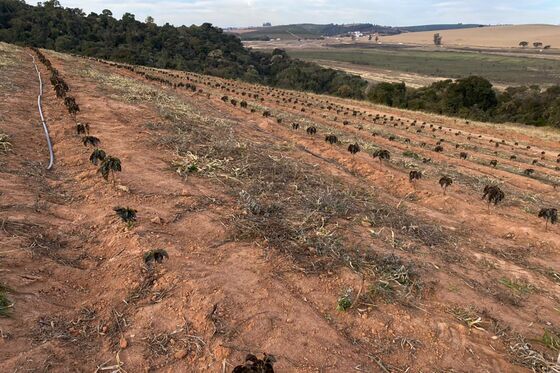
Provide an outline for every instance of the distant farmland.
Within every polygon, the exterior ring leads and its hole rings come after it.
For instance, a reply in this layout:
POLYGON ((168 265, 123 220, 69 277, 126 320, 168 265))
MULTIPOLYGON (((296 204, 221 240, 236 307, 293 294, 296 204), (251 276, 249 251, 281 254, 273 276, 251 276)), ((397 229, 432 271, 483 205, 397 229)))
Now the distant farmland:
POLYGON ((350 24, 346 25, 326 24, 301 24, 281 25, 266 27, 259 27, 244 29, 231 29, 227 32, 235 33, 243 40, 258 40, 279 39, 283 40, 310 39, 316 39, 325 36, 335 36, 351 32, 357 31, 365 33, 378 33, 382 35, 396 35, 402 33, 442 30, 473 28, 482 27, 477 24, 442 24, 396 27, 367 24, 350 24))
MULTIPOLYGON (((545 45, 549 45, 553 48, 560 48, 560 26, 552 25, 515 25, 513 26, 501 26, 478 28, 439 31, 443 38, 443 46, 451 46, 490 47, 497 48, 517 48, 520 41, 527 41, 531 47, 533 42, 541 42, 545 45)), ((383 43, 397 43, 427 45, 433 45, 433 32, 416 32, 414 33, 405 33, 398 35, 382 37, 383 43)))
POLYGON ((290 55, 297 58, 314 61, 328 61, 350 63, 357 69, 361 66, 365 66, 402 72, 438 77, 458 78, 473 75, 480 75, 496 83, 507 85, 527 85, 536 84, 543 85, 560 84, 560 60, 532 58, 520 56, 509 56, 470 52, 433 51, 397 48, 369 49, 346 48, 342 49, 323 49, 289 50, 290 55))

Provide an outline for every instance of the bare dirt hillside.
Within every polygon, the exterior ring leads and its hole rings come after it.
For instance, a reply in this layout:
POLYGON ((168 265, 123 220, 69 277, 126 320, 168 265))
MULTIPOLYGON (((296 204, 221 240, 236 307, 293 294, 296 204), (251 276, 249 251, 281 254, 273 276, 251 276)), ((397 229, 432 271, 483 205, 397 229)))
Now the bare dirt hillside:
POLYGON ((68 85, 67 97, 73 97, 80 108, 74 118, 49 84, 49 72, 43 63, 38 67, 46 83, 44 109, 55 146, 55 169, 45 171, 47 154, 36 106, 37 83, 29 50, 3 44, 0 48, 0 131, 11 143, 0 152, 0 323, 0 372, 229 372, 249 354, 273 354, 276 372, 557 372, 560 341, 560 230, 537 216, 541 208, 559 207, 560 133, 528 127, 474 123, 323 96, 281 90, 188 73, 121 65, 42 51, 68 85), (84 134, 77 135, 76 122, 89 125, 89 135, 99 139, 98 147, 121 161, 123 170, 105 182, 89 159, 94 147, 83 144, 84 134), (505 196, 496 206, 482 200, 485 185, 498 186, 505 196), (137 209, 137 220, 125 224, 112 210, 117 206, 137 209), (147 252, 161 248, 169 255, 160 262, 145 261, 147 252), (444 175, 453 182, 445 189, 439 185, 444 175))
MULTIPOLYGON (((513 48, 518 47, 521 41, 528 41, 531 47, 533 42, 541 42, 545 45, 550 45, 554 48, 560 48, 560 26, 550 25, 515 25, 511 26, 498 26, 468 29, 452 30, 445 30, 440 32, 445 46, 476 47, 513 48)), ((381 42, 427 45, 433 45, 433 38, 434 32, 415 32, 413 33, 407 33, 391 36, 381 37, 381 42)))

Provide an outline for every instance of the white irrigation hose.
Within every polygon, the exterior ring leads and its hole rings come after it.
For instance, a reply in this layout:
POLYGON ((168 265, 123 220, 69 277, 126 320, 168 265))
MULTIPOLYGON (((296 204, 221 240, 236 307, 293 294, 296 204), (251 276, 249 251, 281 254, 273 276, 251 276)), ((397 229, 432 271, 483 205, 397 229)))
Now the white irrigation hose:
POLYGON ((47 125, 42 110, 43 83, 41 77, 38 67, 35 61, 35 57, 32 54, 28 53, 31 57, 39 80, 39 94, 37 100, 38 108, 47 143, 49 151, 50 160, 48 165, 47 170, 51 169, 54 163, 54 154, 52 145, 47 125))

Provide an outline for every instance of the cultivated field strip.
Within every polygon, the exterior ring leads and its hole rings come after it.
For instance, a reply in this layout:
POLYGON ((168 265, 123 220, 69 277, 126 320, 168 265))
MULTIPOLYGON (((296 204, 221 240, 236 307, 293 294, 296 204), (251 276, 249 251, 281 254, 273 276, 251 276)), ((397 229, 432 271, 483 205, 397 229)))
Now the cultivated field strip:
MULTIPOLYGON (((44 51, 67 82, 80 105, 80 123, 91 123, 108 151, 122 154, 124 168, 111 188, 83 164, 84 153, 75 137, 74 118, 66 118, 54 130, 55 150, 76 197, 67 199, 80 211, 80 234, 90 234, 79 249, 88 251, 87 259, 76 259, 76 264, 90 279, 79 282, 99 298, 94 301, 67 288, 68 296, 86 308, 40 316, 38 332, 41 342, 59 362, 86 351, 85 367, 139 370, 145 369, 179 371, 195 366, 201 371, 228 370, 247 353, 273 353, 280 371, 417 371, 556 372, 560 271, 558 228, 537 217, 541 208, 558 206, 558 136, 515 127, 507 139, 499 127, 382 107, 360 102, 248 84, 203 75, 91 60, 44 51), (121 228, 108 217, 116 203, 138 210, 139 220, 121 228), (506 195, 496 206, 481 199, 485 186, 499 187, 506 195), (166 249, 161 263, 143 266, 148 248, 155 261, 156 249, 166 249), (439 187, 444 175, 454 182, 446 188, 439 187), (386 149, 391 159, 380 155, 386 149)), ((68 116, 51 97, 46 114, 68 116)), ((44 357, 45 347, 32 350, 44 357)), ((9 362, 16 361, 11 347, 9 362)))
MULTIPOLYGON (((443 164, 444 170, 451 173, 471 187, 473 196, 477 194, 484 185, 484 181, 509 183, 512 190, 507 190, 517 196, 515 204, 523 213, 534 214, 539 204, 558 204, 556 189, 558 172, 557 162, 551 162, 549 158, 556 159, 558 149, 549 141, 541 142, 538 135, 534 138, 519 135, 519 140, 510 142, 488 133, 480 134, 465 131, 469 124, 468 122, 457 124, 457 119, 444 121, 438 118, 431 123, 411 125, 416 119, 384 114, 385 109, 376 107, 372 110, 363 110, 363 105, 357 106, 339 99, 326 99, 320 96, 251 85, 197 74, 170 72, 164 70, 137 68, 141 73, 169 82, 169 87, 182 88, 181 83, 186 80, 194 86, 192 90, 195 98, 209 99, 208 92, 216 100, 215 95, 220 95, 225 105, 241 106, 241 101, 247 101, 247 106, 240 111, 248 111, 258 114, 268 112, 275 122, 287 128, 293 123, 299 123, 303 126, 315 126, 323 133, 334 133, 341 136, 346 144, 354 142, 361 137, 366 150, 386 147, 398 155, 409 149, 434 157, 432 161, 421 166, 430 168, 433 163, 443 164), (437 154, 418 145, 430 141, 433 147, 438 140, 443 138, 443 144, 465 144, 455 140, 459 131, 452 128, 456 123, 461 135, 475 144, 466 149, 473 152, 474 159, 458 160, 458 148, 452 156, 447 153, 437 154), (373 129, 381 127, 385 133, 386 140, 373 139, 367 141, 366 126, 373 129), (402 133, 408 133, 411 138, 420 137, 413 142, 402 144, 397 141, 387 139, 398 132, 403 139, 402 133), (520 171, 527 166, 532 166, 542 172, 540 178, 533 174, 530 179, 520 171), (513 167, 514 162, 507 158, 508 154, 528 157, 519 167, 513 167), (418 135, 413 134, 419 126, 429 127, 437 136, 428 132, 418 135), (499 158, 498 166, 494 167, 486 161, 499 158), (509 179, 510 174, 518 175, 522 174, 522 178, 509 179), (529 195, 525 192, 528 187, 536 194, 529 195), (355 124, 345 125, 340 122, 347 120, 355 124), (460 167, 449 170, 450 163, 460 167), (541 164, 533 165, 533 161, 538 159, 541 164), (385 121, 381 126, 375 121, 385 121), (368 148, 367 142, 373 143, 368 148), (408 128, 404 129, 406 123, 408 128)), ((396 166, 410 167, 410 163, 402 160, 407 157, 398 157, 396 166)), ((437 170, 433 174, 441 173, 442 169, 437 170)), ((411 167, 418 167, 417 163, 411 167)), ((483 125, 477 124, 475 128, 483 125)))
MULTIPOLYGON (((329 100, 312 102, 313 95, 306 96, 288 91, 274 91, 268 88, 263 88, 256 94, 253 86, 248 86, 245 95, 230 96, 238 101, 248 100, 248 106, 257 109, 267 108, 259 100, 251 101, 248 97, 255 94, 270 98, 266 105, 272 106, 270 110, 276 117, 288 119, 283 123, 288 126, 293 122, 305 122, 323 126, 324 130, 332 132, 361 135, 361 141, 371 143, 373 148, 377 145, 389 148, 395 147, 397 152, 409 151, 423 158, 431 158, 435 155, 433 149, 441 142, 445 150, 441 154, 448 163, 453 163, 463 151, 470 156, 461 163, 469 168, 469 163, 475 163, 478 169, 486 169, 485 174, 490 175, 497 174, 496 169, 503 171, 497 175, 506 175, 510 173, 525 175, 528 170, 532 170, 531 179, 550 186, 555 189, 560 182, 560 169, 558 161, 560 154, 560 147, 542 150, 542 146, 529 145, 518 141, 512 141, 465 131, 463 127, 459 130, 433 123, 420 123, 415 119, 401 118, 384 114, 384 117, 378 117, 380 111, 358 111, 359 108, 348 106, 331 106, 331 110, 324 110, 332 104, 329 100), (295 100, 307 100, 304 105, 291 105, 295 100), (497 160, 497 166, 490 165, 492 160, 497 160), (340 123, 346 121, 350 124, 346 127, 340 123), (370 134, 376 136, 369 139, 370 134), (336 110, 338 114, 332 112, 336 110)), ((224 82, 213 77, 211 82, 205 84, 211 88, 218 82, 224 82)), ((202 79, 197 75, 191 74, 193 79, 202 79)), ((220 93, 227 95, 228 91, 222 89, 220 93)))

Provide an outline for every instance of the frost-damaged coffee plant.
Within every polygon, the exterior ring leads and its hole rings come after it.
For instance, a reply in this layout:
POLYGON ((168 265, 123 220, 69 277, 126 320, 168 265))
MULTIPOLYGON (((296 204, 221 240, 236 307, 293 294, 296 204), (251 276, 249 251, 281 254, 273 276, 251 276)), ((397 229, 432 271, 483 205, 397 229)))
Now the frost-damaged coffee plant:
POLYGON ((9 136, 5 134, 0 134, 0 153, 6 153, 10 151, 11 151, 12 147, 9 136))

